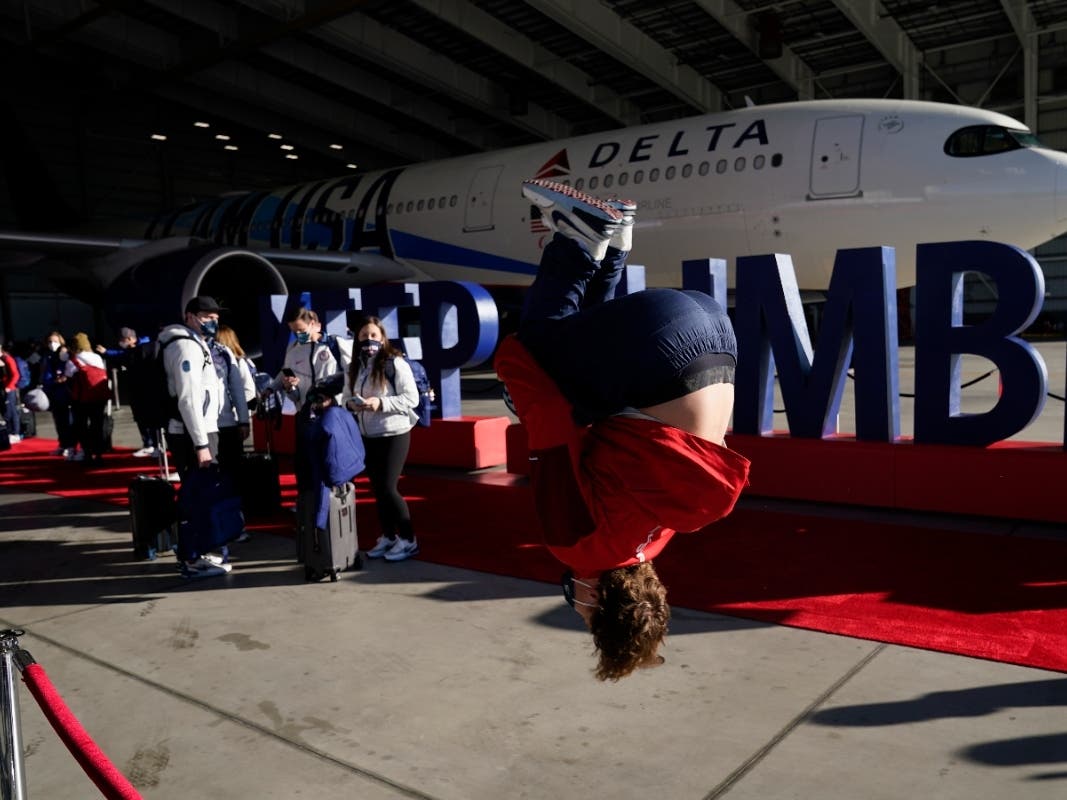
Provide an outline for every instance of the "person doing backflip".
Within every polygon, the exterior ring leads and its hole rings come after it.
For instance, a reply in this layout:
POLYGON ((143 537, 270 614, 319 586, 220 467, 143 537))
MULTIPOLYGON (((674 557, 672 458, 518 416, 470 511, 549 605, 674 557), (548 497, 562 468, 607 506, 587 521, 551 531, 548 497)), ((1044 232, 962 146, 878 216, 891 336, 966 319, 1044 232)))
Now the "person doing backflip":
POLYGON ((737 345, 725 308, 705 293, 654 288, 617 298, 613 297, 631 247, 636 206, 628 201, 597 199, 554 181, 530 180, 521 189, 554 233, 543 252, 538 273, 527 294, 519 330, 499 346, 495 366, 527 431, 530 451, 530 478, 547 548, 570 569, 563 576, 564 597, 586 621, 598 653, 597 679, 618 680, 637 669, 663 663, 658 651, 666 634, 670 614, 665 591, 651 562, 677 532, 695 532, 729 514, 748 478, 749 461, 724 445, 732 408, 737 345))

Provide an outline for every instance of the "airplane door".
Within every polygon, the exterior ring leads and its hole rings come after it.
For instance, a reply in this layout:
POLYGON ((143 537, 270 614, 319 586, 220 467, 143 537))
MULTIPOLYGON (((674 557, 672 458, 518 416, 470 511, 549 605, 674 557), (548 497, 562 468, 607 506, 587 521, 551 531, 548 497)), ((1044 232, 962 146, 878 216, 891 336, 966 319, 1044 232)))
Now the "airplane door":
POLYGON ((498 181, 504 165, 481 168, 474 176, 471 182, 466 203, 464 226, 464 232, 485 231, 494 229, 493 214, 493 204, 498 181))
POLYGON ((849 115, 816 120, 812 151, 809 199, 857 196, 862 194, 860 186, 860 160, 864 115, 849 115))

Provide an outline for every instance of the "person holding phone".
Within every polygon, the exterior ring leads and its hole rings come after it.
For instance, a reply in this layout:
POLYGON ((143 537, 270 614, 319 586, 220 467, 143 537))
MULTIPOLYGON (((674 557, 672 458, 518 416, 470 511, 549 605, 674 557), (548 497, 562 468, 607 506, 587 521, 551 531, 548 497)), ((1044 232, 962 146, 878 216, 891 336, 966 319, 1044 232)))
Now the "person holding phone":
POLYGON ((408 505, 398 489, 398 482, 410 447, 410 432, 419 419, 414 409, 419 403, 419 392, 411 369, 398 350, 391 345, 380 320, 376 316, 362 319, 357 335, 358 348, 351 363, 342 398, 344 406, 357 417, 366 452, 366 472, 375 495, 381 533, 375 545, 366 555, 370 558, 384 558, 389 561, 401 561, 416 555, 418 548, 408 505))
POLYGON ((298 416, 304 404, 308 393, 313 386, 326 382, 340 374, 341 368, 331 349, 323 340, 322 327, 317 315, 313 310, 301 307, 291 314, 287 324, 294 337, 286 352, 282 368, 269 388, 275 391, 281 391, 292 404, 298 416))
POLYGON ((733 405, 736 339, 725 309, 706 293, 652 288, 614 299, 614 289, 631 244, 635 205, 625 201, 597 199, 559 183, 534 179, 523 184, 523 193, 555 233, 543 251, 537 276, 527 292, 518 334, 507 337, 497 349, 496 368, 527 431, 530 454, 530 481, 546 547, 568 570, 562 578, 564 596, 592 632, 598 656, 597 679, 614 680, 663 661, 658 651, 666 635, 670 613, 665 590, 651 563, 677 532, 697 532, 730 512, 748 479, 749 461, 724 445, 733 405))

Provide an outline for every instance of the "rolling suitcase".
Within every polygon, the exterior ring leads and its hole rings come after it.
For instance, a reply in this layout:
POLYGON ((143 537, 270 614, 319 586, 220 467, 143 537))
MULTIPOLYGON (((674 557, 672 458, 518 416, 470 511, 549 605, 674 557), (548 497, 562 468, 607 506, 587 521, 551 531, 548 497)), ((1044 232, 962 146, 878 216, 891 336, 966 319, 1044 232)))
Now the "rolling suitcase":
POLYGON ((175 527, 177 520, 177 500, 175 488, 167 479, 168 467, 165 447, 162 447, 161 476, 142 475, 135 478, 128 487, 128 493, 134 553, 140 558, 154 560, 159 553, 171 550, 175 541, 175 527))
POLYGON ((245 512, 252 514, 269 514, 278 510, 281 506, 280 471, 277 459, 271 452, 271 431, 268 425, 265 438, 266 452, 244 452, 237 475, 238 488, 245 512))
POLYGON ((326 529, 317 528, 314 523, 314 502, 314 494, 309 492, 301 510, 307 514, 301 520, 298 536, 304 539, 303 548, 305 580, 316 581, 328 576, 335 582, 342 571, 349 569, 361 569, 362 561, 358 548, 356 528, 355 486, 350 482, 329 491, 329 511, 326 529))
POLYGON ((34 412, 25 406, 19 408, 21 436, 24 439, 36 437, 36 420, 34 412))

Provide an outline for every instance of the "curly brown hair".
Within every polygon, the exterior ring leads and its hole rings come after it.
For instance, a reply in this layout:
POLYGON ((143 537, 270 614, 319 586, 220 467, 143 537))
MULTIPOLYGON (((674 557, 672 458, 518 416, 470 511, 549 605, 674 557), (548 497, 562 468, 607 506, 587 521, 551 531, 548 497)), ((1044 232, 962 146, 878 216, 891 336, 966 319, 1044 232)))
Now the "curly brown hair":
POLYGON ((603 572, 598 583, 599 602, 590 619, 590 628, 599 657, 596 679, 617 681, 639 668, 655 666, 663 662, 657 651, 666 636, 670 615, 665 588, 661 583, 651 561, 603 572))

